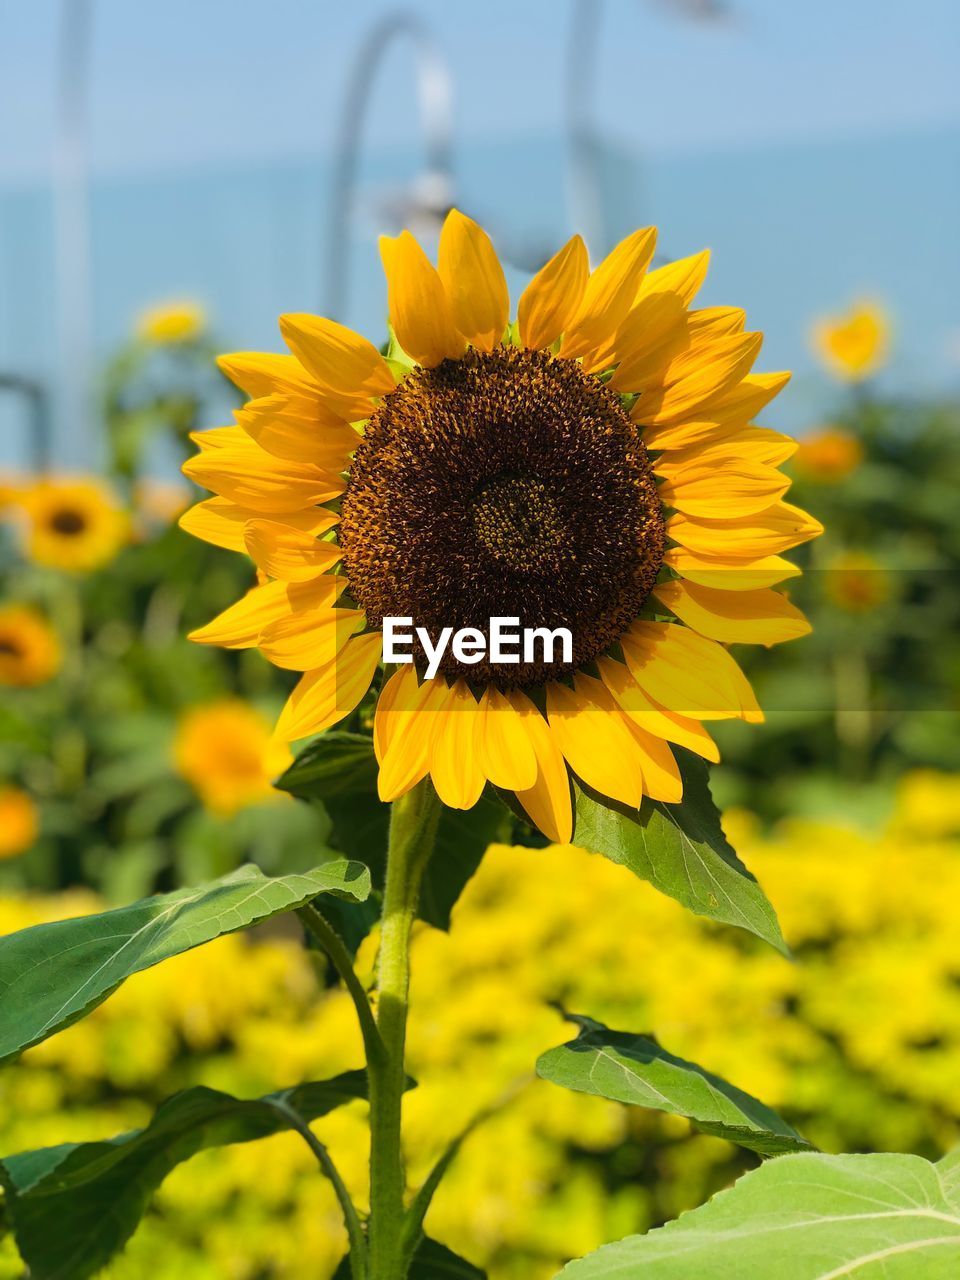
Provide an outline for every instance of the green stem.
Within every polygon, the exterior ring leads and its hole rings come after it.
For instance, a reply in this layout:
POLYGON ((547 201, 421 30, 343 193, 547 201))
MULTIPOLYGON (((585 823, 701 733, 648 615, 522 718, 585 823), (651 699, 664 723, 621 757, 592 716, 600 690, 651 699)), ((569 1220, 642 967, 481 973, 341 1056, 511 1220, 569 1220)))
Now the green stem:
POLYGON ((426 779, 392 805, 377 977, 378 1005, 377 1022, 384 1049, 383 1060, 369 1062, 371 1143, 370 1174, 369 1271, 376 1280, 404 1280, 406 1266, 402 1254, 405 1180, 401 1147, 402 1098, 406 1083, 404 1059, 409 985, 409 943, 423 872, 434 846, 441 805, 430 783, 426 779))
POLYGON ((350 1261, 352 1280, 368 1280, 366 1243, 360 1219, 349 1193, 325 1145, 316 1137, 303 1117, 285 1102, 275 1101, 273 1105, 284 1114, 291 1126, 304 1140, 317 1159, 321 1168, 332 1184, 343 1213, 350 1247, 350 1261))
POLYGON ((384 1057, 384 1045, 371 1008, 367 994, 356 973, 349 953, 341 938, 314 904, 308 904, 297 911, 302 922, 328 956, 350 995, 356 1008, 368 1063, 384 1057))

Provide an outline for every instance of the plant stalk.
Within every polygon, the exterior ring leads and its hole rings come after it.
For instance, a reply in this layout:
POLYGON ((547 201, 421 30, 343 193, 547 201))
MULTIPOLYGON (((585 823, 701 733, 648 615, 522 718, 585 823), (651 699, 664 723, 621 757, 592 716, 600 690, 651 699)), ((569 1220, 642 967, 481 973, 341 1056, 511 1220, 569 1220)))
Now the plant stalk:
POLYGON ((370 1159, 370 1220, 368 1226, 369 1272, 372 1280, 404 1280, 406 1269, 402 1246, 405 1180, 401 1146, 402 1099, 406 1084, 405 1049, 409 980, 409 944, 423 873, 434 846, 441 805, 428 779, 423 781, 392 805, 377 975, 377 1022, 384 1053, 369 1063, 371 1144, 370 1159))

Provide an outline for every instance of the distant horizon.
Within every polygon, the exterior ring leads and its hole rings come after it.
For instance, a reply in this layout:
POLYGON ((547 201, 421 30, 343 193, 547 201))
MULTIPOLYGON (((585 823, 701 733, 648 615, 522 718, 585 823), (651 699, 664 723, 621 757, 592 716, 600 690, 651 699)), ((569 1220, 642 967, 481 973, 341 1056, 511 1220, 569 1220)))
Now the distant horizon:
MULTIPOLYGON (((751 325, 767 334, 758 368, 793 368, 795 377, 778 401, 769 423, 800 433, 828 415, 844 394, 820 370, 809 346, 809 328, 816 315, 842 310, 859 296, 874 296, 891 309, 895 335, 891 363, 879 382, 909 394, 947 394, 960 384, 960 261, 954 219, 960 204, 960 165, 943 163, 945 155, 960 156, 960 129, 944 126, 855 140, 650 151, 640 156, 608 145, 603 170, 608 241, 640 224, 659 223, 661 256, 676 257, 710 246, 715 252, 701 302, 744 305, 751 325)), ((126 337, 140 308, 169 297, 195 296, 207 306, 217 343, 224 349, 280 348, 276 319, 283 311, 323 311, 323 258, 329 197, 329 156, 269 156, 254 164, 224 163, 133 175, 94 175, 91 185, 95 348, 99 362, 126 337)), ((571 234, 563 137, 531 132, 527 137, 459 143, 454 154, 458 200, 485 224, 508 259, 512 244, 523 259, 549 250, 571 234)), ((0 370, 30 373, 57 390, 59 355, 50 185, 0 183, 0 370)), ((382 329, 385 302, 374 233, 387 228, 375 203, 418 173, 419 149, 412 145, 365 151, 360 209, 347 252, 352 293, 344 320, 375 338, 382 329)), ((18 414, 9 397, 0 397, 0 462, 16 464, 24 452, 18 414)), ((61 425, 55 434, 63 465, 85 463, 61 425)), ((507 272, 515 299, 527 275, 513 268, 507 272)))

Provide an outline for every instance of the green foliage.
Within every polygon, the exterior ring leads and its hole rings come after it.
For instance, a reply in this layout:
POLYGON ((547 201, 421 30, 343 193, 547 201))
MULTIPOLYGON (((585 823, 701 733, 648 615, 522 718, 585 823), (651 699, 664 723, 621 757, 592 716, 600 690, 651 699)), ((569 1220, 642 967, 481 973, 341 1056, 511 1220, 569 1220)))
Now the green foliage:
POLYGON ((809 615, 814 631, 799 644, 784 644, 769 652, 741 645, 733 650, 751 680, 768 720, 762 729, 727 722, 716 726, 724 763, 718 774, 723 804, 739 803, 770 819, 790 813, 836 813, 842 806, 880 808, 891 783, 906 770, 921 767, 960 770, 960 746, 953 713, 960 690, 960 666, 955 645, 944 640, 960 631, 960 595, 956 576, 960 557, 960 525, 956 513, 960 479, 960 409, 956 403, 911 400, 860 388, 839 403, 830 428, 842 431, 863 460, 839 476, 804 462, 804 448, 791 466, 796 478, 788 499, 821 519, 826 533, 788 556, 803 566, 804 575, 785 584, 791 600, 809 615))
MULTIPOLYGON (((445 1246, 425 1237, 419 1245, 411 1263, 407 1280, 485 1280, 485 1273, 454 1253, 445 1246)), ((348 1256, 343 1260, 332 1280, 351 1280, 350 1261, 348 1256)))
POLYGON ((788 953, 776 917, 760 886, 737 857, 723 833, 719 815, 710 794, 706 764, 688 752, 675 748, 684 780, 684 797, 681 805, 670 805, 645 798, 638 812, 598 795, 582 784, 576 785, 576 812, 573 842, 623 865, 699 915, 749 930, 782 952, 788 953))
POLYGON ((653 1232, 609 1245, 564 1269, 562 1275, 569 1280, 629 1280, 641 1274, 645 1280, 688 1280, 693 1274, 705 1280, 770 1280, 815 1280, 854 1275, 870 1280, 943 1280, 960 1272, 960 1154, 956 1151, 935 1165, 915 1155, 789 1155, 767 1162, 702 1207, 653 1232))
POLYGON ((582 1028, 576 1040, 543 1053, 537 1063, 538 1076, 570 1089, 686 1117, 701 1131, 727 1140, 766 1156, 811 1149, 809 1143, 767 1106, 715 1075, 666 1051, 652 1035, 638 1035, 614 1031, 593 1020, 571 1016, 582 1028))
MULTIPOLYGON (((390 809, 377 795, 377 766, 371 738, 366 735, 335 730, 324 733, 308 746, 276 783, 279 788, 308 801, 322 804, 332 823, 328 843, 348 857, 363 861, 370 869, 375 890, 382 891, 386 862, 390 809)), ((440 816, 435 849, 424 876, 418 907, 419 917, 437 928, 449 929, 451 911, 490 843, 508 833, 508 815, 492 791, 487 791, 473 809, 465 812, 444 808, 440 816)), ((354 950, 377 916, 369 907, 339 904, 333 913, 354 950)))
POLYGON ((147 1128, 125 1133, 109 1141, 66 1144, 0 1159, 0 1176, 6 1195, 6 1207, 22 1257, 36 1277, 46 1280, 86 1280, 97 1273, 133 1234, 153 1192, 176 1165, 207 1148, 258 1139, 307 1123, 356 1098, 366 1096, 366 1073, 354 1070, 324 1082, 309 1083, 247 1102, 209 1088, 193 1088, 164 1101, 147 1128))
POLYGON ((241 930, 302 905, 324 892, 362 901, 369 893, 369 873, 359 864, 335 860, 306 874, 270 879, 250 865, 214 883, 159 896, 101 914, 36 926, 0 940, 0 1059, 9 1058, 84 1017, 133 974, 222 935, 241 930))

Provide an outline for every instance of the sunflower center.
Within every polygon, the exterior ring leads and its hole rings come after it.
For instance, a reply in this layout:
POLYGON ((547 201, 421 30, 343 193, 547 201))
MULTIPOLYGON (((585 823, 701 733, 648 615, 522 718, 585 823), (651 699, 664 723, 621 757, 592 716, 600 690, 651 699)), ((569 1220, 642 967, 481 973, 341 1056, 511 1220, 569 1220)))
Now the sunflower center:
POLYGON ((559 506, 542 482, 527 476, 504 476, 494 477, 482 485, 471 502, 474 531, 480 544, 492 557, 501 561, 509 568, 522 571, 535 569, 561 548, 563 542, 564 526, 559 506))
POLYGON ((74 509, 62 508, 53 513, 49 521, 51 529, 60 535, 69 536, 77 536, 85 530, 87 521, 83 513, 74 509))
POLYGON ((19 658, 23 656, 23 651, 20 645, 10 637, 2 636, 0 639, 0 657, 4 657, 19 658))
MULTIPOLYGON (((374 627, 385 617, 410 617, 436 641, 442 629, 474 627, 486 633, 492 617, 517 617, 520 627, 569 628, 573 639, 573 661, 566 666, 533 661, 512 665, 460 664, 448 649, 439 669, 451 678, 461 674, 473 684, 534 685, 592 661, 614 643, 636 617, 657 577, 664 551, 664 517, 644 445, 616 395, 574 362, 507 346, 486 354, 470 349, 462 359, 414 371, 380 402, 354 455, 338 535, 353 596, 374 627)), ((420 667, 425 657, 414 645, 414 659, 420 667)))

